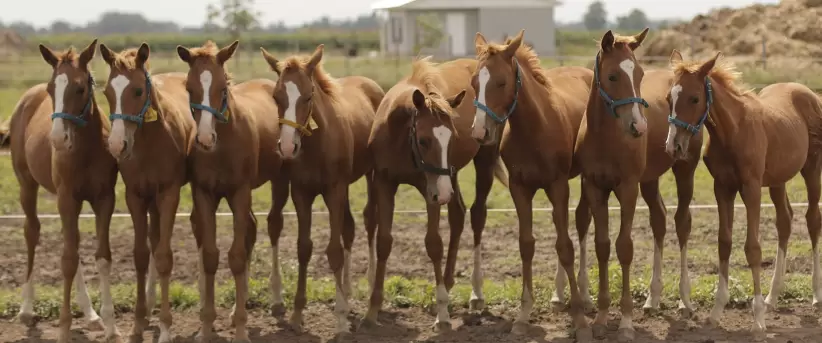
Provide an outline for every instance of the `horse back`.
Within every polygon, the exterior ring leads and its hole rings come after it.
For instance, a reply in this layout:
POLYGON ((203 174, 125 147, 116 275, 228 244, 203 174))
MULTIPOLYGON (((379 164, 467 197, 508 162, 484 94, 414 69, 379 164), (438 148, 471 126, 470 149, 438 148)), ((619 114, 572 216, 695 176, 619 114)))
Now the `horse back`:
POLYGON ((43 83, 29 88, 18 101, 11 116, 9 131, 10 139, 10 146, 13 168, 20 183, 37 183, 52 193, 56 192, 51 172, 52 167, 51 158, 51 146, 49 140, 51 125, 50 115, 53 111, 49 95, 46 89, 47 85, 43 83))

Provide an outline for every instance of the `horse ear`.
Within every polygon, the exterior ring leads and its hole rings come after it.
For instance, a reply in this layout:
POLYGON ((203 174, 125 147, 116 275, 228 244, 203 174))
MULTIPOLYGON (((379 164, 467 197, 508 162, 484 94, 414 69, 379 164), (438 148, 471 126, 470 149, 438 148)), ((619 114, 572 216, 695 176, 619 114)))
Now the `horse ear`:
POLYGON ((281 71, 278 66, 279 61, 272 55, 262 47, 260 47, 260 50, 263 57, 269 65, 273 71, 277 73, 279 75, 281 75, 281 71))
POLYGON ((604 35, 600 41, 601 49, 604 52, 610 52, 613 48, 615 41, 615 37, 612 31, 608 30, 604 35))
POLYGON ((147 43, 143 42, 139 48, 137 53, 136 60, 136 66, 139 68, 143 68, 143 67, 148 60, 150 55, 150 49, 147 43))
POLYGON ((466 90, 464 89, 456 95, 450 99, 448 99, 448 102, 451 108, 457 108, 462 102, 466 94, 466 90))
POLYGON ((479 55, 482 51, 482 47, 483 47, 488 44, 487 43, 487 39, 479 32, 477 32, 475 36, 475 46, 476 54, 479 55))
POLYGON ((54 68, 56 68, 57 64, 58 64, 59 60, 55 53, 49 48, 42 44, 39 44, 39 49, 42 56, 45 61, 54 68))
POLYGON ((629 48, 633 51, 640 47, 642 43, 647 36, 649 29, 647 26, 643 31, 638 34, 634 36, 634 41, 628 44, 629 48))
POLYGON ((715 66, 717 61, 721 56, 722 54, 721 52, 717 52, 715 56, 701 65, 698 71, 698 74, 702 77, 707 77, 715 66))
POLYGON ((176 48, 177 53, 180 59, 185 62, 190 64, 191 62, 191 53, 189 49, 180 45, 179 44, 176 48))
POLYGON ((412 95, 412 98, 414 106, 419 110, 427 109, 426 108, 426 100, 425 96, 419 89, 415 89, 412 95))
POLYGON ((510 42, 505 49, 505 53, 509 56, 514 56, 516 51, 518 50, 521 45, 523 40, 524 34, 525 29, 521 29, 519 33, 513 38, 512 38, 510 42))
POLYGON ((683 57, 681 53, 677 49, 673 49, 672 53, 669 60, 670 65, 673 66, 683 62, 683 57))
POLYGON ((322 59, 323 55, 324 48, 324 44, 319 44, 311 56, 311 57, 307 65, 307 69, 309 73, 313 73, 314 70, 319 64, 322 59))
POLYGON ((220 50, 217 54, 217 60, 221 65, 223 64, 232 57, 236 50, 240 41, 236 40, 228 46, 221 49, 220 50))
POLYGON ((90 61, 94 58, 96 52, 98 39, 97 41, 96 37, 81 53, 79 57, 78 61, 81 66, 87 66, 90 61))
POLYGON ((99 48, 100 52, 103 59, 107 64, 111 66, 113 63, 115 59, 115 53, 103 43, 102 42, 99 46, 99 48))

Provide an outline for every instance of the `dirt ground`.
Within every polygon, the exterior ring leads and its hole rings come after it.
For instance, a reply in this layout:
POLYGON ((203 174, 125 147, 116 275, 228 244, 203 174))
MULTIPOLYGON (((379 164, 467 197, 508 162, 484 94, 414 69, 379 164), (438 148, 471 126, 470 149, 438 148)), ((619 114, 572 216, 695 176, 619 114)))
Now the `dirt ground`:
MULTIPOLYGON (((491 313, 480 317, 469 315, 464 309, 457 309, 452 313, 454 332, 436 335, 431 329, 434 316, 423 309, 393 309, 386 306, 379 320, 384 325, 375 332, 356 332, 343 340, 355 342, 466 342, 570 342, 568 331, 569 320, 566 314, 536 313, 533 317, 533 328, 527 337, 515 337, 508 334, 516 309, 491 309, 491 313)), ((695 319, 681 321, 675 312, 663 312, 657 316, 647 316, 638 309, 634 316, 638 342, 748 342, 753 338, 748 332, 753 319, 749 309, 728 309, 719 329, 709 329, 702 326, 709 308, 701 308, 695 319)), ((520 277, 520 259, 517 246, 516 222, 512 214, 494 214, 484 234, 484 270, 487 279, 499 281, 520 277)), ((421 216, 398 215, 394 229, 394 245, 387 274, 431 279, 431 265, 424 248, 424 225, 421 216)), ((334 318, 329 304, 312 304, 306 315, 307 333, 297 336, 267 313, 255 312, 250 318, 250 333, 254 342, 323 342, 332 338, 334 318)), ((807 300, 781 307, 777 312, 767 314, 769 342, 822 342, 822 324, 807 300)), ((694 211, 689 268, 692 276, 716 273, 716 214, 712 211, 694 211)), ((25 265, 25 249, 21 221, 0 221, 0 233, 6 238, 0 241, 0 287, 9 289, 22 284, 25 265)), ((36 262, 38 284, 60 285, 59 271, 61 239, 56 220, 43 220, 43 229, 36 262)), ((134 268, 131 256, 133 237, 128 219, 115 219, 112 223, 113 283, 134 282, 134 268)), ((174 280, 194 284, 197 277, 197 250, 186 218, 178 218, 175 233, 174 280)), ((552 280, 556 263, 554 248, 555 232, 548 213, 536 213, 537 253, 534 260, 535 275, 552 280)), ((804 208, 797 208, 787 267, 788 273, 810 273, 812 263, 809 255, 801 252, 810 251, 804 220, 804 208)), ((56 337, 56 320, 40 322, 32 331, 18 324, 7 322, 0 323, 0 342, 52 342, 56 337)), ((652 237, 646 212, 639 212, 635 221, 635 273, 646 273, 652 262, 652 237)), ((327 216, 314 215, 314 252, 309 270, 311 277, 331 276, 324 252, 327 241, 327 216)), ((266 279, 270 270, 270 246, 263 217, 260 225, 251 273, 256 277, 266 279)), ((770 278, 776 244, 773 213, 763 209, 762 230, 765 274, 770 278)), ((88 284, 95 283, 93 226, 87 219, 82 225, 81 255, 88 284)), ((281 259, 284 269, 296 267, 296 223, 294 217, 286 217, 286 229, 280 242, 281 259)), ((173 331, 179 342, 192 342, 200 322, 196 312, 175 312, 173 331)), ((462 236, 457 271, 457 283, 470 283, 472 231, 467 224, 462 236)), ((746 269, 744 253, 744 211, 737 210, 732 269, 746 269)), ((230 220, 220 218, 218 235, 221 252, 219 280, 225 281, 230 278, 225 257, 231 241, 230 220)), ((673 219, 673 211, 669 211, 664 268, 678 270, 679 257, 673 219)), ((351 264, 355 275, 364 276, 367 265, 367 254, 364 231, 359 229, 351 264)), ((102 333, 83 331, 81 319, 76 319, 74 334, 75 342, 97 341, 102 333)), ((227 320, 228 312, 221 312, 217 324, 220 338, 230 340, 232 333, 227 320)), ((356 326, 365 311, 365 304, 354 300, 351 321, 356 326)), ((128 332, 131 325, 130 314, 125 314, 117 321, 121 332, 128 332)), ((615 338, 619 315, 612 307, 611 335, 615 338)), ((144 334, 147 343, 158 332, 157 326, 144 334)), ((443 240, 448 241, 445 218, 441 224, 443 240)), ((590 261, 594 262, 593 239, 589 239, 590 261)), ((612 235, 617 232, 612 218, 612 235)))

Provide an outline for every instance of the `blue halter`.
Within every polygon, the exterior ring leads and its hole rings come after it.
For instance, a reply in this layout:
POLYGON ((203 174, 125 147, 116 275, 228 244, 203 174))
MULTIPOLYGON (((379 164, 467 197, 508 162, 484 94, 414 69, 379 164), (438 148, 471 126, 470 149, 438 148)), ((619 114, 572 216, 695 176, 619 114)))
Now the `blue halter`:
POLYGON ((520 90, 522 86, 522 82, 520 72, 520 67, 518 61, 514 59, 516 71, 516 85, 513 103, 511 105, 505 116, 500 116, 495 113, 488 107, 484 104, 480 103, 476 97, 473 102, 474 106, 483 111, 488 115, 491 119, 500 124, 504 123, 509 118, 516 108, 518 99, 518 95, 520 90))
MULTIPOLYGON (((674 117, 672 113, 668 118, 668 122, 674 125, 685 129, 689 131, 694 135, 698 134, 702 126, 709 116, 710 108, 712 104, 712 88, 710 80, 707 76, 705 79, 706 101, 706 109, 697 124, 692 125, 679 119, 674 117)), ((675 104, 671 105, 675 107, 675 104)))
POLYGON ((151 104, 151 80, 149 75, 147 71, 145 71, 146 83, 146 101, 142 109, 139 114, 135 115, 124 114, 116 113, 111 113, 109 117, 112 122, 117 119, 129 121, 136 123, 138 127, 142 127, 143 122, 144 124, 145 115, 150 108, 151 104))
POLYGON ((73 123, 79 127, 83 127, 87 124, 86 115, 90 113, 91 107, 93 103, 94 89, 93 90, 94 82, 93 78, 89 75, 88 82, 88 90, 89 94, 87 102, 82 111, 79 115, 73 115, 68 113, 62 112, 56 112, 51 115, 52 120, 58 118, 67 120, 73 123))
POLYGON ((209 112, 214 115, 218 122, 227 123, 229 119, 224 115, 228 108, 228 104, 227 100, 228 98, 227 89, 223 91, 222 98, 222 106, 219 111, 211 107, 200 104, 194 103, 190 103, 192 114, 196 110, 200 110, 209 112))
POLYGON ((603 99, 605 103, 609 106, 609 110, 614 117, 618 118, 619 116, 616 112, 616 108, 620 106, 629 104, 634 103, 640 104, 647 108, 650 106, 644 99, 637 97, 626 98, 617 100, 613 100, 605 91, 603 88, 599 78, 599 68, 600 56, 601 55, 597 54, 594 69, 594 79, 599 93, 603 99))

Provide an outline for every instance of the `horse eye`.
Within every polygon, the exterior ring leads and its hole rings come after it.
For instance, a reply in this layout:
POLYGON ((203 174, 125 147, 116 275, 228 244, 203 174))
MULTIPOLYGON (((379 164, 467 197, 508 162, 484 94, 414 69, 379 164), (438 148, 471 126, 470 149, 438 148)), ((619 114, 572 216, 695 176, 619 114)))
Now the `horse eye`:
POLYGON ((143 92, 143 89, 142 88, 139 88, 135 89, 135 96, 139 97, 142 96, 143 92))
POLYGON ((693 104, 697 104, 699 101, 700 100, 696 97, 692 97, 691 96, 690 101, 693 104))
POLYGON ((419 141, 419 143, 421 147, 426 149, 429 147, 429 143, 430 143, 429 139, 425 138, 420 138, 419 141))
POLYGON ((84 92, 84 87, 79 87, 76 89, 76 93, 79 94, 83 94, 84 92))
POLYGON ((613 75, 609 75, 608 79, 612 82, 616 82, 618 79, 617 75, 611 74, 613 75))

